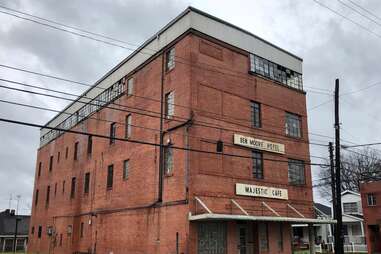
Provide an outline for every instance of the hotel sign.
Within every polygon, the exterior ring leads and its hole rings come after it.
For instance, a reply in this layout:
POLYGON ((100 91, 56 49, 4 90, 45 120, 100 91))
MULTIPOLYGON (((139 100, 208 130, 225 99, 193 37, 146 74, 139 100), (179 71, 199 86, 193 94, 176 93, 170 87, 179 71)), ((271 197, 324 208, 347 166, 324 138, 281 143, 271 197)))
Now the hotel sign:
POLYGON ((237 134, 234 134, 234 144, 254 149, 262 150, 275 153, 284 154, 285 152, 285 146, 282 144, 254 138, 241 135, 237 134))
POLYGON ((288 198, 288 193, 287 189, 283 189, 270 187, 254 185, 250 185, 246 184, 236 183, 236 195, 248 196, 259 197, 269 198, 278 199, 282 199, 287 200, 288 198))

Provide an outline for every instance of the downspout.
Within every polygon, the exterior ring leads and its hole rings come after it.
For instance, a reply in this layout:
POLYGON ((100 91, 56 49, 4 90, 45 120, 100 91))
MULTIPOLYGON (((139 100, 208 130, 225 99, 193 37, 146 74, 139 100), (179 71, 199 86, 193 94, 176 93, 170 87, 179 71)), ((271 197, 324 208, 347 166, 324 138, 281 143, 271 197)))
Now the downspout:
POLYGON ((164 100, 164 64, 165 66, 164 57, 164 52, 163 50, 162 56, 162 60, 161 79, 161 89, 160 94, 161 92, 160 107, 160 144, 159 165, 159 171, 158 198, 157 202, 162 204, 163 198, 163 179, 164 159, 164 148, 163 144, 164 136, 163 128, 164 100))

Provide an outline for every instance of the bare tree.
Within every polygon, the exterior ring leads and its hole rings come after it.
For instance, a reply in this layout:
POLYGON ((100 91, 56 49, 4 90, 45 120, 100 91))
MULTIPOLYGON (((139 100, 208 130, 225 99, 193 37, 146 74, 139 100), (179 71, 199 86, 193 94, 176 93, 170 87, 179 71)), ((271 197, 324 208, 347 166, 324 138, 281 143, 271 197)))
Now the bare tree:
MULTIPOLYGON (((341 187, 341 191, 348 190, 359 192, 359 186, 362 181, 381 180, 381 153, 373 149, 365 148, 360 150, 358 149, 344 150, 341 160, 341 178, 342 182, 341 187)), ((330 167, 324 167, 326 166, 320 168, 319 177, 320 181, 317 185, 322 196, 331 196, 331 174, 330 167)))

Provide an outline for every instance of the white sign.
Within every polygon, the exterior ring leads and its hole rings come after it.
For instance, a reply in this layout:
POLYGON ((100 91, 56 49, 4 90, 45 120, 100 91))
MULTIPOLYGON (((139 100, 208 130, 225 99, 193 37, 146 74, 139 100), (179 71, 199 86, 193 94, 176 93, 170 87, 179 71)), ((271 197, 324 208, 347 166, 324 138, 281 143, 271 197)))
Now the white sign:
POLYGON ((285 153, 285 147, 283 144, 271 142, 269 141, 258 139, 237 134, 234 134, 234 144, 247 147, 271 152, 283 154, 285 153))
POLYGON ((288 198, 288 193, 287 189, 283 189, 270 187, 254 185, 250 185, 246 184, 236 183, 236 195, 250 196, 257 197, 261 197, 277 199, 282 199, 287 200, 288 198))

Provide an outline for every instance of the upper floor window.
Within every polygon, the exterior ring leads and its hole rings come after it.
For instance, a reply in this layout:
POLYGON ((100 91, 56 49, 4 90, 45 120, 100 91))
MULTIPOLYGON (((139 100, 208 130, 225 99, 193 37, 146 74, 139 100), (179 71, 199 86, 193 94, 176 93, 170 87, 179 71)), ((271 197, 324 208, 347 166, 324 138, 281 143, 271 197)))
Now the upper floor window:
POLYGON ((173 48, 169 49, 166 53, 166 70, 168 71, 174 68, 175 66, 175 48, 173 48))
POLYGON ((51 172, 53 168, 53 156, 50 156, 49 165, 49 172, 51 172))
POLYGON ((89 193, 90 185, 90 172, 87 172, 85 175, 84 190, 84 194, 88 194, 89 193))
POLYGON ((131 95, 133 94, 134 78, 132 77, 128 79, 127 82, 127 95, 131 95))
POLYGON ((357 202, 345 202, 347 203, 343 203, 343 212, 349 214, 354 213, 358 213, 358 206, 357 202))
POLYGON ((168 118, 168 119, 173 117, 174 113, 174 91, 171 91, 165 95, 165 117, 168 118))
POLYGON ((111 123, 110 128, 110 144, 111 144, 115 143, 116 129, 116 123, 114 122, 115 123, 111 123))
POLYGON ((285 130, 287 135, 291 137, 300 138, 302 134, 301 127, 301 117, 298 115, 286 112, 285 130))
POLYGON ((172 149, 171 145, 167 145, 169 146, 164 147, 164 166, 165 174, 167 175, 171 175, 173 171, 173 147, 172 149))
POLYGON ((46 199, 46 206, 50 205, 49 204, 50 198, 50 186, 47 186, 46 199))
POLYGON ((132 129, 131 123, 132 125, 132 118, 131 114, 130 114, 126 116, 125 121, 125 136, 126 140, 128 138, 130 138, 132 129))
POLYGON ((42 162, 39 162, 38 171, 38 177, 42 176, 41 175, 42 166, 42 162))
POLYGON ((88 155, 91 155, 92 153, 93 139, 91 135, 89 135, 88 138, 88 142, 87 151, 88 155))
POLYGON ((253 177, 258 179, 262 179, 264 178, 263 173, 263 155, 261 152, 253 151, 252 154, 253 161, 252 170, 253 177))
POLYGON ((289 159, 288 164, 288 175, 289 183, 295 185, 301 185, 305 184, 305 175, 304 162, 299 160, 297 160, 289 159))
POLYGON ((69 158, 68 157, 69 149, 70 148, 66 147, 65 152, 65 159, 69 158))
POLYGON ((71 186, 70 198, 73 199, 75 197, 76 185, 76 177, 72 177, 71 186))
POLYGON ((35 207, 38 203, 39 197, 39 189, 37 189, 35 193, 35 207))
POLYGON ((77 160, 78 158, 79 143, 80 142, 75 142, 74 147, 74 160, 77 160))
POLYGON ((123 167, 123 179, 126 180, 128 179, 129 171, 129 160, 124 160, 123 167))
POLYGON ((107 189, 112 189, 113 185, 113 167, 114 169, 113 165, 109 165, 108 167, 107 174, 107 189))
POLYGON ((57 157, 57 163, 61 162, 60 161, 60 152, 58 152, 57 157))
POLYGON ((42 226, 38 226, 38 238, 41 238, 42 234, 42 226))
POLYGON ((62 183, 62 194, 66 193, 65 192, 65 185, 66 181, 64 180, 62 183))
POLYGON ((84 222, 81 222, 80 227, 80 237, 83 238, 84 234, 84 222))
POLYGON ((250 53, 250 72, 255 73, 281 83, 284 85, 300 90, 303 90, 302 75, 294 71, 282 66, 255 55, 250 53))
POLYGON ((252 127, 260 128, 261 126, 261 107, 259 103, 252 101, 251 104, 251 115, 252 127))
POLYGON ((367 202, 368 206, 376 206, 377 202, 376 204, 376 197, 374 193, 370 193, 368 194, 367 195, 367 202))

